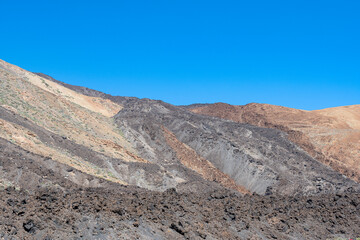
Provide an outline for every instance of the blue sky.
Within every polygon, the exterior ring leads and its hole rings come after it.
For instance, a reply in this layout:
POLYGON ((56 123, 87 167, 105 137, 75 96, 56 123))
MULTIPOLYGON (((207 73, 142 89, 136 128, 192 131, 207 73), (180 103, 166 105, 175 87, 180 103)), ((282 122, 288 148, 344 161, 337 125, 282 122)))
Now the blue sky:
POLYGON ((345 105, 360 104, 360 1, 305 0, 297 1, 258 0, 248 1, 204 1, 188 0, 140 1, 136 0, 126 1, 25 1, 1 0, 0 58, 31 71, 43 72, 67 83, 89 87, 115 95, 143 97, 163 100, 177 105, 181 104, 223 102, 239 105, 251 102, 267 103, 309 110, 345 105))

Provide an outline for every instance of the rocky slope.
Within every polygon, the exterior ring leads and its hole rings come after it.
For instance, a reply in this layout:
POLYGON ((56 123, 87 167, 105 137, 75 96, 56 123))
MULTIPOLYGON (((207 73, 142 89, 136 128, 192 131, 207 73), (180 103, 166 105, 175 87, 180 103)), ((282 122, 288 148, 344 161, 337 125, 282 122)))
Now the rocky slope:
MULTIPOLYGON (((123 109, 114 117, 120 129, 141 157, 162 167, 173 174, 179 182, 178 189, 190 189, 200 191, 203 185, 199 188, 199 184, 193 185, 195 181, 193 176, 189 177, 188 167, 203 177, 197 179, 211 180, 233 189, 239 190, 244 193, 248 192, 255 192, 261 194, 277 192, 284 194, 309 194, 341 191, 353 185, 342 184, 348 181, 339 174, 330 170, 310 157, 300 148, 288 141, 283 133, 242 124, 231 123, 212 118, 202 117, 178 107, 159 101, 144 99, 116 97, 83 87, 79 87, 61 83, 63 85, 79 93, 93 97, 99 97, 120 104, 123 109), (180 142, 182 146, 177 146, 171 141, 180 142), (193 167, 197 165, 203 168, 193 167), (213 170, 217 170, 216 174, 213 170)), ((39 74, 54 82, 60 82, 48 76, 39 74)))
MULTIPOLYGON (((109 100, 86 96, 59 85, 5 62, 0 63, 0 137, 13 143, 26 151, 48 158, 53 162, 61 163, 95 177, 122 184, 138 185, 150 189, 164 190, 177 184, 176 179, 153 164, 137 156, 135 151, 128 141, 123 137, 123 133, 118 129, 112 116, 120 110, 122 106, 109 100)), ((16 186, 16 181, 8 180, 16 186)), ((86 180, 83 186, 88 187, 86 180)))
MULTIPOLYGON (((205 159, 213 166, 229 176, 238 184, 253 192, 260 194, 276 193, 289 195, 296 194, 312 194, 342 191, 354 183, 346 178, 310 157, 306 152, 288 140, 285 133, 276 130, 252 126, 194 114, 186 110, 163 102, 146 99, 134 99, 126 102, 121 110, 115 117, 117 123, 127 139, 131 142, 141 157, 160 165, 176 174, 181 178, 184 176, 173 168, 182 162, 178 158, 179 150, 168 144, 170 135, 174 137, 196 153, 201 158, 205 159)), ((187 161, 193 161, 189 157, 187 161)))
POLYGON ((287 129, 274 129, 255 126, 193 113, 187 109, 155 100, 113 96, 91 89, 66 84, 40 73, 35 74, 0 60, 0 238, 11 239, 236 239, 303 239, 356 236, 360 233, 355 226, 359 225, 359 184, 316 160, 286 134, 287 129))
POLYGON ((287 133, 290 140, 297 144, 317 160, 327 165, 358 182, 360 182, 360 105, 347 106, 313 111, 306 111, 277 106, 265 104, 250 104, 243 106, 232 106, 221 102, 216 104, 201 106, 190 106, 191 111, 197 113, 221 118, 243 123, 247 123, 258 126, 278 129, 287 133))

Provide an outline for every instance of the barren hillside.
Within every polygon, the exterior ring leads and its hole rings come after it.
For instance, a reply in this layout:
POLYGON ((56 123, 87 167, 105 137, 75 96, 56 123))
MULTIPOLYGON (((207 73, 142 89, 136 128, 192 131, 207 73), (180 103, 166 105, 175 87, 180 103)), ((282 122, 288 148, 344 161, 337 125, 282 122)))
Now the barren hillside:
POLYGON ((359 184, 327 166, 328 162, 334 169, 343 171, 351 169, 355 175, 347 175, 355 179, 358 170, 355 157, 353 162, 335 158, 335 154, 350 148, 349 143, 354 144, 352 155, 359 157, 357 134, 359 130, 358 111, 356 106, 309 112, 266 105, 251 104, 243 107, 221 104, 196 106, 192 111, 157 100, 113 96, 94 90, 67 84, 40 73, 35 74, 0 60, 0 239, 284 239, 325 239, 331 237, 359 236, 360 232, 357 227, 360 223, 359 184))
POLYGON ((313 111, 306 111, 265 104, 250 104, 243 106, 234 106, 222 103, 215 104, 199 107, 191 108, 192 112, 221 118, 243 123, 248 123, 257 126, 273 128, 287 132, 290 140, 296 143, 306 151, 314 158, 353 179, 360 182, 360 105, 346 106, 313 111))

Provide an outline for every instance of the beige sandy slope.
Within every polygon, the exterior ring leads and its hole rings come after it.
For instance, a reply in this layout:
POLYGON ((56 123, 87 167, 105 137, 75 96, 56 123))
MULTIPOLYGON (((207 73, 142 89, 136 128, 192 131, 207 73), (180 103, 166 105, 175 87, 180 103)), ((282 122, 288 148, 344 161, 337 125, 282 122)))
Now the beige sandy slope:
POLYGON ((314 113, 316 113, 335 119, 341 123, 345 124, 347 124, 341 127, 360 130, 360 105, 352 105, 350 106, 345 106, 341 107, 329 108, 321 110, 311 111, 314 113))
POLYGON ((58 84, 52 81, 50 81, 37 75, 16 66, 8 63, 0 59, 0 65, 10 72, 14 75, 21 78, 25 79, 34 85, 38 87, 59 97, 61 97, 73 103, 77 104, 94 112, 100 113, 105 116, 109 117, 113 116, 121 110, 121 106, 109 100, 100 98, 86 96, 78 93, 72 90, 58 84))
MULTIPOLYGON (((108 100, 94 97, 90 97, 82 95, 48 80, 42 78, 18 67, 0 60, 0 106, 5 108, 18 115, 26 119, 30 122, 47 130, 109 157, 131 162, 148 162, 137 156, 135 151, 130 144, 123 136, 122 132, 118 129, 112 117, 123 107, 108 100)), ((14 143, 34 153, 45 156, 52 155, 54 160, 73 166, 84 172, 97 176, 99 171, 103 177, 115 182, 121 182, 111 177, 107 176, 106 172, 86 162, 86 159, 78 159, 74 156, 69 155, 64 149, 56 149, 40 141, 34 137, 26 135, 26 130, 3 120, 0 130, 0 137, 10 140, 14 143)))
POLYGON ((250 104, 243 106, 234 106, 222 103, 218 103, 192 109, 193 112, 222 118, 234 121, 252 124, 257 126, 274 128, 279 129, 288 133, 291 140, 299 145, 315 158, 320 161, 331 166, 336 170, 357 181, 360 181, 360 105, 346 106, 326 109, 313 111, 307 111, 294 109, 266 104, 250 104))
POLYGON ((120 180, 115 178, 110 171, 98 167, 86 161, 63 150, 57 149, 53 147, 48 146, 41 141, 36 134, 23 127, 13 123, 10 123, 4 120, 0 119, 0 137, 8 140, 24 149, 36 154, 46 157, 50 158, 58 162, 63 163, 76 169, 88 174, 110 181, 126 185, 126 183, 120 180))
POLYGON ((63 87, 55 83, 45 80, 40 77, 15 66, 2 61, 0 64, 0 106, 4 107, 28 119, 34 123, 50 131, 68 138, 77 143, 85 146, 109 156, 123 159, 127 161, 146 161, 132 157, 134 151, 128 142, 123 138, 122 134, 117 128, 111 116, 117 113, 121 106, 103 99, 85 96, 63 87), (41 83, 44 80, 45 85, 40 87, 41 83), (85 107, 79 104, 84 103, 85 107))

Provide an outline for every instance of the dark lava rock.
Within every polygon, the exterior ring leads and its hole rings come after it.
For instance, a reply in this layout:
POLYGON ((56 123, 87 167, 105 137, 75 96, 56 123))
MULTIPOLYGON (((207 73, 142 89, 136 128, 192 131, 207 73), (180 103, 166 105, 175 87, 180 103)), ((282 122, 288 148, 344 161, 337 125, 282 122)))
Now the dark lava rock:
POLYGON ((23 227, 26 232, 31 233, 35 233, 36 228, 35 227, 34 222, 31 220, 28 221, 24 223, 23 222, 23 227))

